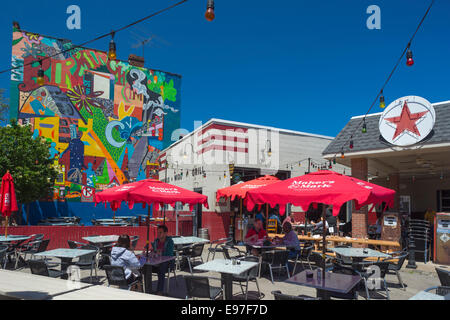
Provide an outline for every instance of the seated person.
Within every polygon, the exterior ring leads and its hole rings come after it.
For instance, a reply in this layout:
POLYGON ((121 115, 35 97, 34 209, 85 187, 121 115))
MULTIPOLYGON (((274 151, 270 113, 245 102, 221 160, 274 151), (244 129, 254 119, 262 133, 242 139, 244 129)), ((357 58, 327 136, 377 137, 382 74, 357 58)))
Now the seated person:
MULTIPOLYGON (((313 233, 315 233, 322 232, 323 228, 323 217, 320 217, 320 218, 319 222, 310 221, 313 226, 313 233)), ((327 221, 325 219, 325 228, 327 229, 327 233, 328 233, 328 229, 329 225, 327 221)))
POLYGON ((283 233, 286 235, 282 238, 277 237, 274 239, 280 239, 282 244, 285 244, 290 251, 289 254, 289 258, 291 259, 296 258, 297 255, 300 251, 300 241, 299 241, 297 233, 292 229, 292 226, 290 222, 286 222, 283 226, 283 233))
MULTIPOLYGON (((171 237, 167 235, 168 231, 167 226, 163 225, 159 225, 157 229, 157 237, 153 243, 152 242, 153 252, 154 252, 161 256, 174 256, 174 243, 171 237)), ((165 281, 165 276, 167 272, 169 267, 169 263, 173 263, 173 261, 165 262, 157 266, 152 266, 152 271, 158 274, 157 293, 155 294, 162 295, 163 293, 165 281)))
MULTIPOLYGON (((122 234, 124 235, 119 236, 116 246, 113 247, 111 253, 111 265, 116 266, 123 266, 124 270, 128 285, 137 280, 141 281, 142 277, 138 270, 140 266, 139 260, 131 250, 130 237, 126 234, 122 234)), ((141 284, 139 284, 141 290, 141 284)))
POLYGON ((263 223, 260 219, 256 219, 254 225, 251 229, 249 229, 245 237, 245 242, 254 242, 260 239, 264 239, 267 235, 266 231, 263 228, 263 223))
POLYGON ((377 219, 375 224, 370 226, 369 227, 369 235, 372 235, 374 239, 380 239, 382 226, 381 227, 382 221, 382 215, 379 213, 377 213, 377 219))
MULTIPOLYGON (((267 233, 263 228, 263 223, 260 219, 256 219, 254 225, 251 229, 249 229, 245 237, 245 242, 252 243, 264 238, 267 237, 267 233)), ((262 252, 260 250, 253 248, 251 250, 251 254, 254 255, 258 255, 262 252)))

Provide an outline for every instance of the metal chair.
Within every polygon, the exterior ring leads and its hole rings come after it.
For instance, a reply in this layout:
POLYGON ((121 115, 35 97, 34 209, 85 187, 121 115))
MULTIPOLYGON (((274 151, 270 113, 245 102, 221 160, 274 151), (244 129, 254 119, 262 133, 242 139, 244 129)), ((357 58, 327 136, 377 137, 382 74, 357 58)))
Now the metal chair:
MULTIPOLYGON (((371 262, 363 261, 358 262, 353 263, 354 268, 356 264, 356 271, 364 280, 365 286, 366 284, 366 289, 367 299, 371 299, 370 298, 367 288, 368 289, 367 283, 370 280, 378 281, 379 279, 383 279, 384 288, 386 295, 387 300, 390 300, 390 296, 385 277, 388 271, 389 266, 390 262, 383 261, 371 262), (372 276, 377 276, 376 271, 369 273, 367 269, 371 267, 369 266, 374 266, 378 267, 379 271, 379 277, 373 279, 372 276)), ((378 290, 379 288, 375 285, 372 290, 378 290)))
POLYGON ((0 264, 3 269, 7 268, 6 267, 7 258, 7 254, 8 246, 6 245, 0 245, 0 264))
POLYGON ((223 293, 223 288, 219 287, 210 286, 208 277, 194 276, 186 275, 182 277, 184 277, 187 291, 186 295, 186 299, 193 298, 207 298, 212 300, 216 300, 220 295, 224 296, 223 293))
POLYGON ((207 261, 208 263, 211 252, 213 254, 212 258, 214 261, 215 255, 218 252, 222 252, 223 254, 223 247, 220 245, 226 244, 232 241, 232 239, 230 238, 222 238, 220 239, 215 240, 211 242, 210 243, 210 247, 209 245, 208 252, 207 261))
POLYGON ((303 262, 305 259, 308 264, 311 271, 312 269, 312 268, 310 260, 311 253, 314 248, 314 245, 305 244, 301 249, 297 256, 295 260, 294 268, 292 274, 295 274, 297 263, 299 260, 301 264, 303 269, 305 269, 303 262))
POLYGON ((273 269, 280 269, 280 270, 285 268, 288 278, 290 275, 288 267, 288 259, 289 251, 287 250, 273 250, 271 251, 267 251, 262 253, 262 263, 267 264, 269 267, 271 278, 272 283, 274 283, 273 278, 273 269))
POLYGON ((450 286, 450 271, 444 270, 445 269, 435 268, 436 272, 438 276, 442 286, 450 286))
POLYGON ((281 293, 282 292, 278 290, 270 292, 274 295, 275 300, 322 300, 319 298, 313 297, 305 295, 299 295, 297 296, 289 295, 281 293))
POLYGON ((225 259, 229 260, 233 258, 242 258, 246 256, 246 253, 237 248, 232 245, 222 245, 223 253, 225 259), (233 256, 229 253, 234 252, 233 256))
POLYGON ((402 286, 403 290, 406 290, 399 271, 400 271, 405 261, 409 255, 410 254, 406 251, 398 251, 400 252, 395 252, 391 253, 392 257, 393 258, 384 259, 383 262, 389 262, 388 272, 391 271, 395 272, 398 279, 400 285, 402 286))
POLYGON ((28 262, 32 274, 50 277, 55 278, 59 278, 67 274, 66 272, 58 271, 60 270, 49 269, 48 266, 44 260, 30 260, 28 262))
POLYGON ((242 274, 233 276, 232 281, 235 282, 239 283, 240 286, 243 294, 245 294, 245 300, 249 299, 248 298, 248 285, 249 281, 254 281, 256 284, 258 292, 258 298, 261 298, 261 293, 257 279, 259 271, 259 266, 260 258, 255 256, 247 256, 240 259, 238 260, 243 261, 256 262, 259 264, 253 268, 242 274), (242 284, 244 281, 246 284, 246 288, 245 292, 244 292, 242 284))
POLYGON ((25 249, 17 251, 15 266, 15 270, 17 268, 19 260, 21 257, 25 262, 26 258, 26 254, 31 254, 33 257, 34 254, 46 251, 49 243, 51 239, 46 239, 44 240, 39 240, 31 242, 29 242, 27 247, 25 247, 25 249), (23 258, 21 254, 24 254, 23 258))
POLYGON ((139 238, 139 236, 131 236, 130 239, 131 245, 131 249, 134 251, 136 248, 139 238))
POLYGON ((91 250, 95 250, 95 252, 91 254, 85 255, 80 257, 78 261, 72 264, 77 266, 82 270, 90 270, 90 277, 89 279, 92 284, 92 278, 93 270, 95 270, 95 277, 98 278, 97 270, 98 266, 98 264, 99 248, 92 245, 85 245, 79 248, 80 249, 91 250))
POLYGON ((192 265, 193 261, 192 260, 199 258, 203 264, 204 262, 202 256, 203 249, 204 247, 204 243, 199 243, 201 244, 195 244, 186 250, 184 255, 187 259, 191 275, 193 273, 192 269, 192 265))
POLYGON ((77 242, 78 241, 67 240, 69 248, 74 249, 79 249, 83 246, 87 245, 87 243, 77 242))
POLYGON ((136 280, 129 284, 125 276, 125 273, 123 267, 119 266, 106 265, 105 264, 104 269, 106 273, 108 283, 108 287, 112 285, 114 286, 118 286, 119 288, 124 289, 131 290, 131 288, 135 285, 140 282, 140 280, 136 280))

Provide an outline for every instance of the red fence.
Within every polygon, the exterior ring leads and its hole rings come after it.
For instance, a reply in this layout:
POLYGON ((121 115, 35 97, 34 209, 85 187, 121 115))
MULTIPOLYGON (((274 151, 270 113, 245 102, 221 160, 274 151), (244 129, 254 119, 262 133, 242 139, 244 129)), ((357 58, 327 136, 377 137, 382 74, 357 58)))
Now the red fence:
MULTIPOLYGON (((139 238, 136 249, 141 251, 146 243, 147 231, 147 227, 143 226, 121 226, 117 227, 101 226, 19 226, 15 227, 8 227, 8 235, 28 235, 41 233, 45 235, 43 239, 51 239, 49 243, 48 249, 63 248, 68 248, 67 240, 87 242, 81 238, 93 235, 116 235, 127 234, 131 236, 136 234, 139 238)), ((192 236, 192 221, 183 221, 179 223, 179 235, 188 236, 192 236)), ((176 226, 174 221, 166 221, 166 224, 169 230, 169 235, 175 235, 176 226)), ((156 238, 157 230, 157 225, 150 225, 149 239, 152 241, 156 238)), ((5 227, 0 227, 1 234, 4 235, 5 231, 5 227)))

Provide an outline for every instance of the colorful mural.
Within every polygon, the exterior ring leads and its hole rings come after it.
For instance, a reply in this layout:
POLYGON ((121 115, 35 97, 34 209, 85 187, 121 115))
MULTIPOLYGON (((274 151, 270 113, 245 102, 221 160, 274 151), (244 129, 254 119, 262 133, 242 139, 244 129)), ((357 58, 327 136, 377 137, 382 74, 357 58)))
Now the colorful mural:
POLYGON ((41 136, 52 142, 51 155, 60 173, 55 184, 54 198, 72 199, 76 201, 83 201, 90 198, 91 189, 103 189, 109 186, 147 178, 156 173, 155 164, 159 151, 170 145, 172 132, 180 127, 180 95, 181 77, 171 73, 137 67, 121 61, 109 61, 105 52, 84 48, 74 48, 70 41, 58 39, 14 29, 12 48, 12 67, 18 67, 11 72, 11 97, 10 118, 15 118, 31 124, 34 131, 34 137, 41 136), (39 86, 36 81, 40 57, 51 57, 41 62, 45 77, 45 85, 39 86))

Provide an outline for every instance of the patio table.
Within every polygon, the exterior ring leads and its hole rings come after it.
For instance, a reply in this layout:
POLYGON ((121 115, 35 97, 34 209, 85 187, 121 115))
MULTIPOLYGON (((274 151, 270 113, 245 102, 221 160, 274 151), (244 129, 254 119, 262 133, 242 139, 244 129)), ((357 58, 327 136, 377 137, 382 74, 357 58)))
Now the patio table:
POLYGON ((27 240, 31 238, 30 236, 20 235, 8 235, 7 237, 3 236, 0 236, 0 241, 1 243, 6 242, 6 243, 19 241, 23 241, 27 240))
POLYGON ((322 271, 323 270, 319 268, 312 271, 306 270, 299 273, 289 278, 285 282, 293 284, 315 288, 317 292, 317 297, 321 297, 323 299, 330 299, 330 292, 342 293, 344 294, 349 292, 360 282, 362 278, 358 275, 350 275, 337 273, 325 272, 325 277, 323 277, 322 271), (313 276, 310 278, 307 277, 307 272, 312 272, 313 276), (320 272, 320 278, 318 278, 318 272, 320 272))
POLYGON ((190 236, 186 237, 182 236, 180 237, 176 237, 172 238, 174 245, 177 250, 175 250, 176 255, 177 267, 178 269, 179 267, 179 251, 180 247, 188 245, 196 244, 201 243, 207 243, 210 241, 209 240, 193 236, 190 236))
POLYGON ((119 236, 117 235, 105 235, 101 236, 93 236, 83 237, 82 239, 87 241, 92 244, 97 245, 101 245, 115 242, 118 240, 119 236))
POLYGON ((443 296, 439 295, 424 291, 421 291, 417 293, 417 294, 407 300, 450 300, 450 294, 448 294, 445 296, 443 296))
POLYGON ((217 272, 221 274, 222 284, 225 288, 225 300, 233 300, 232 285, 232 280, 234 275, 239 275, 251 269, 256 266, 258 266, 257 262, 244 261, 240 261, 240 264, 233 265, 231 260, 220 259, 216 259, 194 267, 195 270, 208 271, 217 272))
POLYGON ((163 263, 172 261, 176 259, 176 257, 174 256, 165 256, 153 257, 149 256, 148 259, 144 253, 139 259, 140 262, 144 280, 144 289, 145 293, 151 293, 153 292, 152 285, 152 267, 154 266, 158 266, 163 263))
MULTIPOLYGON (((35 254, 35 256, 46 257, 53 257, 61 259, 61 271, 66 272, 68 267, 71 263, 74 258, 78 258, 90 254, 97 252, 95 250, 79 249, 58 248, 60 249, 55 249, 38 253, 35 254)), ((66 276, 62 276, 63 279, 67 279, 68 275, 64 275, 66 276)))
POLYGON ((355 248, 351 247, 349 248, 329 248, 329 250, 334 252, 342 256, 352 258, 356 260, 360 261, 366 258, 373 257, 380 259, 381 258, 391 258, 391 255, 383 253, 379 251, 371 249, 365 248, 355 248))

